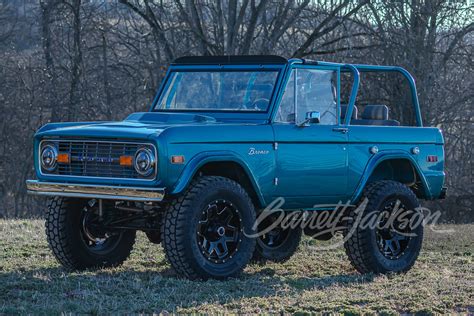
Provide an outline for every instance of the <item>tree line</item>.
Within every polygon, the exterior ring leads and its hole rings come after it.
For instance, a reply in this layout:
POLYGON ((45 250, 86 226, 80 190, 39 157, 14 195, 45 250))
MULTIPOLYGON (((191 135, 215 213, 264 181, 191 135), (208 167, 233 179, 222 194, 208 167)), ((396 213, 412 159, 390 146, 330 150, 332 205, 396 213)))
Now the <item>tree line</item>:
MULTIPOLYGON (((25 180, 34 177, 32 139, 34 132, 44 123, 55 121, 121 120, 133 111, 146 111, 171 61, 183 55, 208 55, 273 54, 292 57, 351 63, 401 65, 415 76, 425 125, 442 128, 446 142, 446 169, 450 198, 435 205, 444 211, 446 220, 468 221, 474 219, 473 212, 474 81, 473 77, 474 9, 473 1, 437 0, 324 0, 108 0, 0 0, 0 217, 38 216, 42 214, 43 199, 26 195, 25 180)), ((382 84, 371 88, 377 97, 402 100, 402 85, 389 89, 382 84)))

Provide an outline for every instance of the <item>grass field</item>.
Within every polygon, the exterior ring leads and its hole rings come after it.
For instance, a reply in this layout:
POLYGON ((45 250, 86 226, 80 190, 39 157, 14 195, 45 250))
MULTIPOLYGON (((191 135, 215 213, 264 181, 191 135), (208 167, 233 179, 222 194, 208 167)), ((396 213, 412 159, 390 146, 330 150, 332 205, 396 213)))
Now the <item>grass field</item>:
POLYGON ((148 243, 144 235, 140 235, 131 257, 123 266, 113 269, 76 273, 66 273, 56 262, 48 248, 45 240, 42 220, 0 220, 0 314, 9 313, 57 314, 61 312, 103 314, 118 313, 217 312, 262 313, 315 313, 329 311, 344 313, 438 313, 455 312, 474 313, 474 225, 453 225, 437 227, 456 231, 448 234, 433 233, 427 228, 423 252, 415 266, 408 274, 387 276, 359 275, 353 270, 341 249, 326 251, 315 251, 308 246, 316 241, 306 239, 297 254, 286 264, 249 265, 239 279, 205 282, 189 281, 176 276, 165 259, 161 246, 148 243))

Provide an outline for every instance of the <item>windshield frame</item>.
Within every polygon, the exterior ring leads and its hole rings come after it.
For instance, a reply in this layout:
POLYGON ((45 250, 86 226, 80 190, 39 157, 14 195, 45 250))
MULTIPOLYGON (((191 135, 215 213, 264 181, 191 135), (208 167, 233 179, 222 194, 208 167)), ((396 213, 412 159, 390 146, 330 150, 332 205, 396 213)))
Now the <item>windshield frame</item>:
POLYGON ((154 112, 173 113, 192 113, 207 114, 214 117, 220 117, 224 118, 229 115, 236 116, 236 114, 241 114, 244 116, 250 116, 256 119, 268 119, 269 115, 272 111, 283 77, 286 65, 263 65, 259 64, 249 65, 171 65, 168 70, 166 75, 161 84, 157 94, 154 99, 151 106, 150 111, 154 112), (172 76, 174 72, 193 72, 240 71, 273 71, 277 72, 277 77, 271 93, 270 102, 265 111, 261 110, 231 110, 209 109, 165 109, 157 108, 165 95, 167 90, 172 82, 172 76))

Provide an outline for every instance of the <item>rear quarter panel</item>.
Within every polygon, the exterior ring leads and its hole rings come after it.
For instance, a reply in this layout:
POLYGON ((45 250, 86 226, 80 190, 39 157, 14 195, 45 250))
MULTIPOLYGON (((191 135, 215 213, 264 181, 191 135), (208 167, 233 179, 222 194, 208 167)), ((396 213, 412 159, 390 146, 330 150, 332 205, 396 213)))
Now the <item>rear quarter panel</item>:
POLYGON ((357 196, 365 181, 375 167, 384 155, 391 158, 397 157, 410 159, 424 178, 426 196, 430 199, 438 197, 444 182, 444 162, 443 139, 440 130, 436 128, 416 127, 367 126, 349 126, 349 168, 348 191, 353 192, 353 199, 357 196), (438 156, 438 162, 434 163, 430 163, 426 160, 428 155, 434 155, 438 156), (378 154, 373 154, 369 151, 372 146, 377 146, 378 150, 378 154), (421 150, 418 155, 412 153, 413 147, 417 147, 421 150))

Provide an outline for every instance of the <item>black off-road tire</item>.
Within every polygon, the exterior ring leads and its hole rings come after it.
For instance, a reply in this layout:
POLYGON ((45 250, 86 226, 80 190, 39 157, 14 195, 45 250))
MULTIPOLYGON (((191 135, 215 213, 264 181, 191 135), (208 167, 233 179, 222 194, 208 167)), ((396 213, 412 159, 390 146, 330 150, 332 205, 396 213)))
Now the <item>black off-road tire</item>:
POLYGON ((277 263, 282 263, 288 261, 294 254, 297 250, 299 246, 301 240, 302 234, 302 229, 299 227, 292 229, 288 227, 288 234, 286 238, 280 243, 274 247, 270 247, 259 238, 257 240, 256 247, 252 259, 253 262, 257 262, 262 263, 269 261, 277 263))
POLYGON ((48 244, 57 260, 68 270, 80 270, 113 267, 120 265, 127 259, 131 252, 135 241, 136 232, 132 230, 121 232, 113 247, 105 253, 101 254, 91 252, 86 245, 81 236, 82 225, 81 220, 83 209, 87 201, 82 199, 78 199, 54 197, 48 201, 45 226, 48 244))
POLYGON ((207 279, 211 278, 220 279, 237 276, 249 262, 255 248, 255 238, 247 237, 247 234, 253 234, 251 229, 254 224, 256 217, 254 206, 246 191, 236 182, 228 178, 217 176, 203 176, 194 180, 184 194, 171 201, 165 214, 163 233, 163 245, 167 258, 179 276, 184 276, 190 279, 207 279), (209 203, 219 199, 230 200, 238 209, 240 215, 242 231, 238 251, 226 261, 221 263, 215 263, 206 258, 201 247, 198 243, 197 236, 198 227, 203 211, 209 203))
POLYGON ((354 209, 350 210, 347 219, 346 228, 344 232, 345 244, 344 242, 345 251, 355 269, 361 273, 374 273, 378 274, 395 273, 400 273, 408 271, 414 264, 418 256, 421 249, 423 237, 423 225, 417 225, 411 232, 416 235, 407 242, 406 250, 401 253, 400 257, 388 258, 383 255, 377 243, 376 230, 366 225, 362 229, 358 219, 362 218, 368 214, 380 214, 381 210, 388 202, 397 199, 401 201, 405 207, 404 209, 411 211, 419 218, 423 215, 416 210, 420 205, 416 196, 412 190, 403 184, 395 181, 387 180, 382 180, 371 183, 367 186, 361 199, 361 204, 367 197, 368 201, 364 211, 360 214, 354 209))

